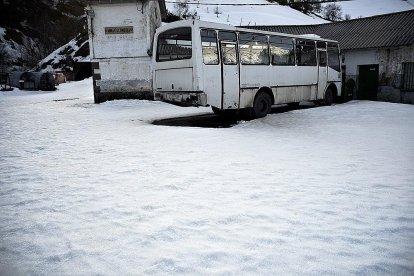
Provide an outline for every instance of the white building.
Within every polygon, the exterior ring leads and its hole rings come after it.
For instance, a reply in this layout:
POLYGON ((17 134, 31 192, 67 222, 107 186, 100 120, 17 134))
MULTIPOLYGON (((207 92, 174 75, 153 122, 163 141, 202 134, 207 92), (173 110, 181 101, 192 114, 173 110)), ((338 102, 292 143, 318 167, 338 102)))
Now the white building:
POLYGON ((93 72, 94 96, 96 104, 107 100, 127 98, 152 99, 152 82, 151 53, 155 29, 161 26, 161 20, 166 14, 165 4, 164 0, 97 0, 89 2, 86 10, 88 23, 90 52, 93 72))

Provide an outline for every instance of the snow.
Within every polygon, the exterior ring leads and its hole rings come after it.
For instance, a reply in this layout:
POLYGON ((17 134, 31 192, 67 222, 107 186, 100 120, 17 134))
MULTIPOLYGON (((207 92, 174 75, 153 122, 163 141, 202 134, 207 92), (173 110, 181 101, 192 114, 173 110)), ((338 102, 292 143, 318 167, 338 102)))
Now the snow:
POLYGON ((69 55, 73 61, 78 62, 90 62, 90 56, 84 57, 76 55, 78 50, 86 44, 88 40, 83 41, 78 47, 79 40, 82 38, 77 36, 66 44, 58 48, 51 53, 45 58, 38 63, 39 67, 42 67, 43 64, 49 64, 45 68, 40 71, 47 72, 52 72, 57 69, 62 70, 62 68, 53 69, 53 65, 59 65, 58 67, 64 66, 66 64, 58 64, 67 59, 69 55), (67 51, 70 51, 70 54, 67 54, 67 51))
MULTIPOLYGON (((189 0, 189 12, 193 14, 195 10, 200 20, 212 22, 228 24, 236 26, 257 25, 301 25, 325 23, 326 21, 317 17, 312 17, 304 14, 287 6, 283 6, 275 4, 271 5, 265 0, 217 0, 213 1, 207 0, 189 0), (234 6, 228 5, 208 5, 209 3, 222 4, 234 4, 234 6), (216 8, 219 10, 219 14, 214 13, 216 8), (255 5, 238 5, 236 4, 257 4, 255 5)), ((176 1, 166 1, 166 5, 168 10, 174 13, 176 9, 173 2, 178 2, 176 1)))
POLYGON ((61 84, 58 91, 45 93, 15 90, 0 93, 0 275, 130 274, 147 275, 183 274, 192 275, 222 274, 277 275, 295 274, 318 275, 412 275, 414 268, 414 175, 412 169, 414 158, 414 109, 412 105, 359 101, 328 107, 319 107, 272 114, 264 118, 241 123, 231 128, 223 129, 156 126, 149 123, 155 119, 211 112, 208 108, 183 108, 159 102, 124 100, 94 105, 92 99, 92 80, 61 84))
POLYGON ((374 0, 376 1, 368 0, 354 0, 350 1, 346 1, 338 3, 342 8, 343 17, 348 13, 351 17, 353 19, 361 17, 365 17, 384 14, 397 12, 414 9, 414 0, 410 0, 406 1, 402 0, 374 0))

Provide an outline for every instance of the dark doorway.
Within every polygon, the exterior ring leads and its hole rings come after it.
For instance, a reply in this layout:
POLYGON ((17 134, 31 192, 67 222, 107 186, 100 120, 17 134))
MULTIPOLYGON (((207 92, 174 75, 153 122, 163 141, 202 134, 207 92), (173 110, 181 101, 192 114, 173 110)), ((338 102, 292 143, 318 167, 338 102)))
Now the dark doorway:
POLYGON ((358 97, 356 97, 360 100, 376 100, 377 98, 377 94, 379 74, 379 65, 361 65, 359 66, 358 89, 358 97))
POLYGON ((83 80, 84 79, 92 76, 92 67, 91 62, 74 62, 73 70, 74 78, 75 81, 83 80))

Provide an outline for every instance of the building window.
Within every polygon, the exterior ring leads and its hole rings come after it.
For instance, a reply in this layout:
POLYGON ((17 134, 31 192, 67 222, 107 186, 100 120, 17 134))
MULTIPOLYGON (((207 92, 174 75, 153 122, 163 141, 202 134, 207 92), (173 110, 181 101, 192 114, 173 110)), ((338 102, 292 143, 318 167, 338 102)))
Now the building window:
POLYGON ((414 91, 414 62, 405 62, 407 63, 402 63, 403 70, 402 73, 403 73, 402 78, 402 89, 405 90, 414 91))
POLYGON ((191 28, 179 28, 173 29, 160 34, 158 38, 157 49, 157 61, 161 62, 166 61, 189 59, 192 57, 192 45, 191 28))
POLYGON ((216 32, 213 30, 202 30, 201 32, 202 50, 203 60, 204 64, 209 65, 215 65, 219 64, 217 41, 216 32))
POLYGON ((311 41, 297 40, 296 43, 296 54, 297 62, 299 66, 316 66, 317 64, 316 55, 316 51, 315 42, 311 41))
POLYGON ((294 45, 292 39, 272 36, 270 38, 270 43, 271 61, 273 65, 295 65, 294 45))
POLYGON ((240 60, 241 64, 246 65, 268 65, 269 63, 268 43, 268 39, 266 35, 261 35, 245 33, 240 33, 239 36, 240 60))

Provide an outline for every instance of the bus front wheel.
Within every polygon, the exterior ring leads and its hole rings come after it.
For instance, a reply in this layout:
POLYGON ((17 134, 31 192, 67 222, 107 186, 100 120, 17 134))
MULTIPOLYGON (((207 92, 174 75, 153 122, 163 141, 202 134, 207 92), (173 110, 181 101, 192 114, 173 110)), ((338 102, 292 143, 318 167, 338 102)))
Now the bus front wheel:
POLYGON ((255 98, 253 105, 253 115, 255 118, 259 118, 264 117, 271 111, 272 101, 271 97, 267 93, 263 92, 259 92, 255 98))
POLYGON ((324 99, 323 101, 324 105, 328 106, 332 105, 333 101, 333 92, 331 88, 327 88, 326 92, 325 93, 324 99))

